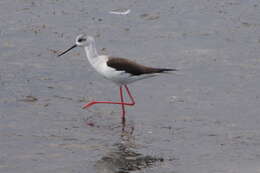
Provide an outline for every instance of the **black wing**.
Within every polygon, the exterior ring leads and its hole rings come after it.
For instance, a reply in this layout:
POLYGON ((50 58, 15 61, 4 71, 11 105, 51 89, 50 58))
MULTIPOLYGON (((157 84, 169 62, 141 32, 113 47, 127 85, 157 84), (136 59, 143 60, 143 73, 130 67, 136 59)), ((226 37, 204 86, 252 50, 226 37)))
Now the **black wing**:
POLYGON ((124 71, 132 75, 139 75, 146 74, 157 73, 161 73, 167 71, 176 71, 176 69, 172 69, 158 68, 154 68, 141 65, 137 63, 123 58, 113 57, 109 57, 109 60, 107 61, 107 65, 112 68, 116 69, 118 71, 124 71))

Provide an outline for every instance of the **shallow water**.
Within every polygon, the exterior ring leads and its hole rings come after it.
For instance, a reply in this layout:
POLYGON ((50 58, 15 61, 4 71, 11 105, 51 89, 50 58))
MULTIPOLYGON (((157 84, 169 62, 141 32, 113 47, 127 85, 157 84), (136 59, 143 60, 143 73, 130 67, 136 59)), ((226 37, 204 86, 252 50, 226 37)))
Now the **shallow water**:
POLYGON ((0 34, 1 38, 0 57, 0 172, 10 173, 51 172, 122 172, 181 173, 191 172, 195 173, 260 172, 260 126, 259 90, 260 54, 260 5, 259 1, 226 0, 212 1, 205 0, 145 1, 102 1, 22 0, 1 0, 0 5, 0 34), (127 125, 123 133, 120 121, 120 107, 111 105, 97 105, 88 110, 82 110, 81 106, 91 100, 118 100, 118 87, 104 79, 91 68, 82 49, 76 49, 57 59, 57 54, 72 45, 76 36, 83 32, 95 36, 99 52, 116 56, 126 57, 146 65, 179 68, 179 72, 141 81, 129 86, 136 99, 136 106, 127 108, 127 125), (109 14, 109 10, 120 9, 132 9, 128 15, 109 14), (135 154, 139 157, 130 157, 124 152, 135 154), (145 159, 150 160, 152 164, 146 164, 145 159), (108 158, 113 161, 105 162, 108 158))

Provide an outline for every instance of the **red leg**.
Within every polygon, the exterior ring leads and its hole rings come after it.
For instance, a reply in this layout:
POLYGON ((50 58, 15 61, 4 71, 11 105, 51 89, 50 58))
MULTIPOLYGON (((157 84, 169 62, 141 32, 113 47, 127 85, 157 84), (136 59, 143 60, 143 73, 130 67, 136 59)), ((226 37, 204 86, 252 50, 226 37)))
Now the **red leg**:
MULTIPOLYGON (((131 106, 135 105, 135 102, 127 86, 125 84, 124 86, 126 89, 127 93, 130 98, 132 102, 130 103, 123 102, 121 99, 121 102, 104 101, 93 101, 89 103, 84 105, 83 108, 83 109, 88 108, 93 105, 96 104, 117 104, 131 106)), ((122 92, 122 97, 123 95, 123 91, 121 85, 120 88, 120 98, 121 96, 121 90, 122 92)))
POLYGON ((132 106, 135 105, 135 102, 133 97, 130 92, 129 87, 128 89, 127 85, 124 85, 125 89, 126 89, 127 93, 130 98, 132 102, 133 103, 128 103, 128 106, 132 106))

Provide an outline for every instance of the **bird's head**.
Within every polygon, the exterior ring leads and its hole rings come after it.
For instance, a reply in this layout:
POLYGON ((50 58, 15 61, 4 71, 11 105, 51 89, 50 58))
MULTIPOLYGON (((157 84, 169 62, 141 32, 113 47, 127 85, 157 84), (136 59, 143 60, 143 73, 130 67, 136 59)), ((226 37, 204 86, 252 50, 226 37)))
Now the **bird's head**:
POLYGON ((88 45, 88 38, 86 34, 81 34, 77 36, 75 41, 75 45, 81 47, 89 46, 88 45))
POLYGON ((93 41, 94 43, 94 38, 90 36, 88 36, 85 34, 81 34, 76 37, 75 44, 65 51, 58 55, 59 56, 61 56, 65 54, 71 50, 77 47, 89 47, 89 46, 93 41))

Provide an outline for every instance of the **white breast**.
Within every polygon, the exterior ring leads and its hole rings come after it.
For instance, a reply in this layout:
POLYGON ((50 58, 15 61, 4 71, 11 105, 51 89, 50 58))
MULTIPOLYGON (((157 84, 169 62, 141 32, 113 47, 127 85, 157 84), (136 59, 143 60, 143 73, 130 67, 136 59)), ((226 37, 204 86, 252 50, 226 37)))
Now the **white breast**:
POLYGON ((108 56, 104 55, 99 55, 99 56, 95 58, 90 60, 90 64, 94 67, 94 69, 104 77, 114 82, 119 85, 123 85, 131 83, 138 80, 147 78, 155 76, 155 74, 150 74, 134 76, 124 71, 118 71, 115 69, 108 66, 107 67, 108 56))
POLYGON ((98 73, 99 73, 107 79, 111 80, 116 83, 119 84, 125 84, 126 80, 127 79, 131 76, 123 71, 116 71, 115 69, 108 66, 107 65, 108 57, 105 55, 100 55, 94 59, 91 60, 90 63, 98 73))

